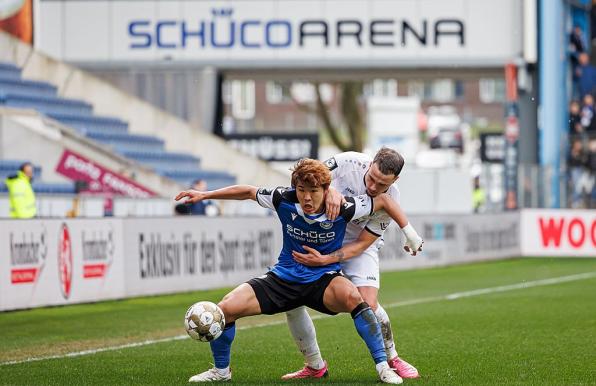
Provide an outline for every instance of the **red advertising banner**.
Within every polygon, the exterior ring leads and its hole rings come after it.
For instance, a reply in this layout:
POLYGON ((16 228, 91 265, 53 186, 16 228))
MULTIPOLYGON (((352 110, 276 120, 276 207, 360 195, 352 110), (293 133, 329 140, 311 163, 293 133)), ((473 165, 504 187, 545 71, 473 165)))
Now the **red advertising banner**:
POLYGON ((17 37, 25 43, 32 44, 33 40, 33 0, 2 0, 0 3, 0 29, 9 33, 17 37))
POLYGON ((106 168, 80 155, 69 150, 64 150, 56 169, 57 172, 74 181, 83 181, 89 184, 87 191, 92 192, 107 192, 124 195, 130 197, 146 198, 156 196, 156 193, 146 188, 132 180, 120 174, 106 168))
POLYGON ((526 256, 567 256, 596 257, 596 211, 592 210, 523 210, 522 215, 522 254, 526 256))

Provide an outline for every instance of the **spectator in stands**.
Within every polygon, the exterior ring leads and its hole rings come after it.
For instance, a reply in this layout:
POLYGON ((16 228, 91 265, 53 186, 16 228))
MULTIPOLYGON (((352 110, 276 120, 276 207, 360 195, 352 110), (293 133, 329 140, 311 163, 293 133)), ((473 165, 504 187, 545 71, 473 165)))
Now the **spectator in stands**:
POLYGON ((583 98, 583 102, 580 114, 580 121, 583 128, 582 135, 593 125, 594 117, 594 100, 591 94, 586 94, 583 98))
POLYGON ((585 52, 585 45, 583 39, 581 28, 576 26, 570 35, 570 43, 569 47, 570 61, 573 77, 573 93, 574 97, 580 96, 579 91, 579 84, 581 75, 579 55, 585 52))
MULTIPOLYGON (((184 203, 176 205, 175 210, 177 214, 188 215, 206 215, 211 217, 219 215, 219 209, 213 201, 209 200, 205 200, 192 204, 188 204, 184 203)), ((201 179, 198 179, 192 183, 191 189, 199 191, 207 191, 207 184, 205 180, 201 179)))
POLYGON ((584 52, 578 55, 579 65, 575 68, 574 75, 574 79, 577 79, 579 95, 584 96, 588 94, 592 94, 594 90, 595 81, 596 77, 596 67, 589 65, 589 58, 588 54, 584 52))
POLYGON ((570 103, 569 114, 569 133, 572 135, 579 135, 583 131, 583 127, 581 124, 581 116, 580 111, 581 108, 579 102, 574 100, 570 103))
POLYGON ((572 208, 581 208, 583 205, 583 200, 584 188, 589 177, 587 173, 588 155, 584 149, 581 140, 577 139, 573 140, 568 162, 570 178, 571 204, 572 208))
POLYGON ((15 218, 33 218, 36 214, 36 201, 34 192, 31 184, 33 177, 34 169, 32 164, 28 162, 21 165, 16 175, 8 176, 5 182, 7 186, 9 194, 10 210, 10 217, 15 218))
POLYGON ((571 34, 570 35, 571 53, 576 55, 576 56, 584 52, 586 52, 585 45, 581 28, 579 26, 575 26, 571 34))

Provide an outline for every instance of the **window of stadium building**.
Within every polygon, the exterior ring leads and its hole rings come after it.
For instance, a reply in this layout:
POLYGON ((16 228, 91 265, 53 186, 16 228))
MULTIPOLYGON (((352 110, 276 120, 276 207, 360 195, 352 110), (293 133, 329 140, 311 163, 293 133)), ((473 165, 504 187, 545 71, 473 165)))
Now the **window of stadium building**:
POLYGON ((364 91, 364 95, 368 97, 396 97, 398 94, 398 85, 397 80, 393 79, 376 79, 371 82, 365 84, 364 91))
POLYGON ((437 79, 430 81, 408 81, 408 96, 416 96, 425 101, 444 102, 451 102, 464 96, 463 81, 448 79, 437 79))
POLYGON ((265 89, 266 93, 266 99, 269 104, 274 104, 287 103, 292 102, 291 93, 291 82, 285 82, 267 81, 265 89))
POLYGON ((232 83, 232 115, 237 119, 248 120, 254 118, 255 112, 255 82, 252 80, 234 80, 232 83))
POLYGON ((505 101, 505 83, 503 79, 484 78, 479 80, 479 98, 481 102, 486 103, 501 103, 505 101))

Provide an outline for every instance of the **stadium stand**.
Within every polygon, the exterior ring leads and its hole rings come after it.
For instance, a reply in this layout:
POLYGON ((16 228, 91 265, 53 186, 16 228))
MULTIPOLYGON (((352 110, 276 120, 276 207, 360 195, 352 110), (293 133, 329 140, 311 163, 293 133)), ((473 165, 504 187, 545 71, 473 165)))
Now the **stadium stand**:
MULTIPOLYGON (((118 118, 94 115, 92 105, 81 100, 63 98, 57 95, 57 88, 49 83, 21 79, 21 70, 12 64, 0 63, 0 104, 8 107, 33 109, 65 125, 73 128, 90 139, 109 146, 117 153, 153 169, 159 174, 170 178, 183 185, 189 185, 197 178, 206 179, 209 187, 215 189, 225 185, 234 184, 236 180, 235 176, 225 172, 201 170, 200 159, 189 154, 169 152, 165 150, 164 141, 153 136, 132 134, 128 130, 128 123, 118 118)), ((55 187, 57 191, 64 192, 75 191, 67 186, 55 187)), ((36 184, 39 189, 55 189, 43 184, 36 184)))

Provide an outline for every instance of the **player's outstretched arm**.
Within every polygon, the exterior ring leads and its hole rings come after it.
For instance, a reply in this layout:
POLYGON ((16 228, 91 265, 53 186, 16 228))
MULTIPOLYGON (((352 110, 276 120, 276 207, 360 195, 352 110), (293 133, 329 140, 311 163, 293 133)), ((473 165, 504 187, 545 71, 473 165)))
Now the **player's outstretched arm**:
POLYGON ((186 190, 179 193, 175 198, 176 202, 186 197, 185 203, 194 203, 209 199, 220 199, 243 200, 249 199, 256 200, 257 187, 249 185, 235 185, 211 191, 186 190))
POLYGON ((400 227, 406 238, 406 242, 404 248, 407 252, 414 256, 420 251, 422 251, 422 247, 423 241, 411 224, 409 222, 405 214, 397 202, 391 198, 388 194, 384 193, 373 198, 373 204, 374 206, 373 211, 384 210, 400 227))

